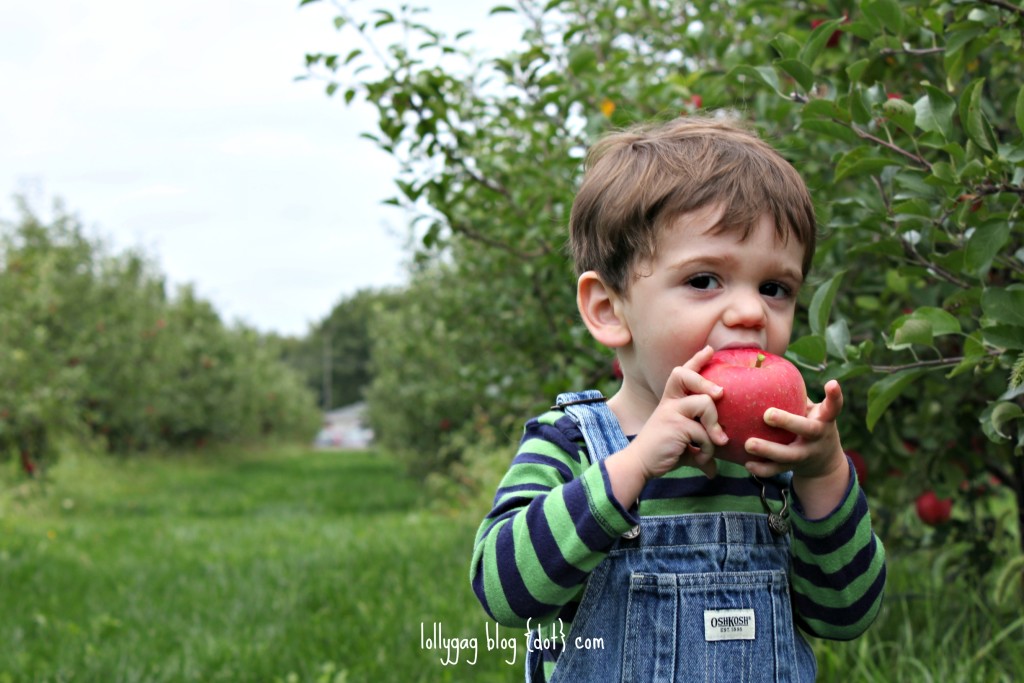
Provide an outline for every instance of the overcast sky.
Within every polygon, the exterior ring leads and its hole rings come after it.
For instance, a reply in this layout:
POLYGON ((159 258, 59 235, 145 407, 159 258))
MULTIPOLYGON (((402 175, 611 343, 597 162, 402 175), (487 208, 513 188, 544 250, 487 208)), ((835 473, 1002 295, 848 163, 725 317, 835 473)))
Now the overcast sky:
MULTIPOLYGON (((370 107, 346 108, 338 97, 327 98, 320 82, 293 82, 304 70, 305 52, 348 52, 333 25, 334 7, 326 0, 298 9, 298 0, 178 0, 158 3, 135 0, 54 0, 46 3, 2 2, 0 10, 0 219, 17 218, 11 196, 23 193, 44 216, 58 196, 97 235, 117 249, 142 247, 172 283, 193 282, 201 296, 212 301, 227 322, 242 321, 264 331, 302 335, 341 299, 362 287, 401 283, 404 278, 403 215, 379 203, 392 194, 393 162, 358 133, 374 129, 370 107)), ((470 27, 480 48, 511 47, 520 30, 511 15, 487 16, 490 5, 454 0, 425 0, 435 24, 451 34, 470 27)), ((398 7, 399 2, 369 0, 356 7, 398 7)))

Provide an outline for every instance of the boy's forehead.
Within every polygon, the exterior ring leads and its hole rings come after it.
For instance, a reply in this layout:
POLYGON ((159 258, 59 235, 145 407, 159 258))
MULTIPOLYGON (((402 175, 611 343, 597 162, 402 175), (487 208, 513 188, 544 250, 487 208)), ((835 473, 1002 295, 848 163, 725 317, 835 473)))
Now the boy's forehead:
POLYGON ((710 264, 730 265, 736 260, 732 253, 740 242, 751 240, 762 242, 763 249, 757 251, 758 259, 763 266, 785 273, 797 281, 803 281, 802 267, 804 247, 793 235, 786 238, 779 235, 770 214, 764 214, 746 237, 743 228, 724 225, 720 223, 723 211, 717 208, 709 208, 682 215, 664 227, 659 233, 655 246, 654 259, 671 268, 685 268, 697 261, 710 264))

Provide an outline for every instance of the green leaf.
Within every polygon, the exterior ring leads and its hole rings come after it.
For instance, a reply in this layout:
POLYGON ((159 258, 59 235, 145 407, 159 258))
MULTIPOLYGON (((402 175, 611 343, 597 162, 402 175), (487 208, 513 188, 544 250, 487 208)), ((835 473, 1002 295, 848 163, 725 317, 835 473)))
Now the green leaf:
POLYGON ((810 91, 814 84, 814 73, 802 62, 795 59, 782 59, 775 62, 777 66, 795 79, 805 91, 810 91))
POLYGON ((959 320, 951 314, 941 308, 924 306, 917 309, 910 315, 911 318, 925 320, 931 325, 934 336, 941 336, 949 334, 959 334, 962 330, 959 320))
POLYGON ((848 111, 837 105, 834 101, 825 99, 812 99, 804 105, 801 114, 804 122, 818 118, 827 119, 833 119, 840 122, 849 123, 851 119, 848 111))
POLYGON ((965 256, 965 267, 973 274, 978 277, 984 277, 988 272, 995 257, 1008 241, 1010 234, 1010 225, 1001 219, 987 223, 975 229, 968 241, 965 256))
POLYGON ((866 58, 858 60, 846 67, 846 73, 851 82, 855 83, 860 81, 863 74, 867 68, 871 64, 871 60, 866 58))
POLYGON ((847 347, 850 343, 851 339, 849 327, 845 319, 841 319, 829 325, 825 332, 825 338, 828 355, 839 358, 843 360, 847 360, 847 347))
POLYGON ((906 349, 913 345, 933 346, 934 334, 932 326, 927 320, 907 316, 893 323, 893 334, 891 340, 886 344, 890 349, 897 350, 906 349))
POLYGON ((912 368, 888 375, 871 386, 868 391, 868 406, 866 420, 868 430, 873 431, 875 425, 893 401, 911 384, 926 372, 921 368, 912 368))
POLYGON ((981 328, 981 332, 986 344, 997 348, 1019 350, 1024 350, 1024 327, 1008 325, 994 325, 981 328))
POLYGON ((799 53, 799 58, 804 64, 813 65, 815 61, 823 49, 834 32, 838 30, 843 21, 842 17, 824 22, 815 28, 814 28, 807 42, 799 53))
POLYGON ((781 95, 786 95, 779 90, 778 75, 774 68, 765 66, 754 67, 749 65, 740 65, 731 69, 728 75, 730 79, 736 79, 741 76, 745 78, 749 78, 755 81, 768 86, 781 95))
POLYGON ((971 141, 986 152, 990 153, 995 152, 994 135, 982 109, 982 97, 985 78, 978 78, 969 84, 962 94, 959 105, 959 114, 961 122, 971 141))
POLYGON ((819 365, 825 361, 827 353, 827 348, 826 341, 822 336, 816 335, 808 335, 797 340, 791 343, 787 350, 787 354, 793 356, 791 359, 799 364, 819 365))
POLYGON ((964 346, 963 360, 951 371, 945 377, 952 378, 971 371, 985 360, 985 349, 980 332, 977 331, 965 339, 964 346))
POLYGON ((489 11, 489 15, 495 15, 501 13, 515 13, 515 8, 508 6, 496 6, 489 11))
POLYGON ((871 122, 873 118, 870 104, 865 99, 865 90, 859 86, 855 85, 850 87, 849 100, 851 118, 856 122, 862 124, 867 124, 871 122))
POLYGON ((915 129, 916 113, 915 107, 903 99, 888 99, 882 106, 883 114, 903 130, 909 134, 913 134, 915 129))
POLYGON ((1018 93, 1015 106, 1015 117, 1018 129, 1019 132, 1024 133, 1024 87, 1023 85, 1018 93))
POLYGON ((941 90, 930 85, 925 85, 926 94, 913 104, 916 111, 916 126, 927 132, 934 132, 940 134, 945 140, 949 140, 953 135, 953 115, 956 110, 956 103, 954 99, 941 90))
POLYGON ((777 51, 782 59, 797 59, 801 48, 801 43, 791 36, 785 33, 779 33, 770 43, 777 51))
POLYGON ((1020 327, 1024 327, 1024 289, 1013 289, 992 288, 984 290, 981 300, 983 313, 995 323, 1002 323, 1020 327))
POLYGON ((903 14, 900 6, 897 0, 865 0, 861 6, 863 12, 885 30, 898 36, 902 32, 903 24, 903 14))
POLYGON ((966 45, 975 38, 985 33, 987 29, 983 26, 972 22, 955 24, 948 27, 945 34, 945 56, 953 55, 960 51, 966 45))
POLYGON ((991 404, 980 417, 984 433, 993 441, 1002 442, 1012 438, 1012 434, 1006 432, 1006 428, 1009 423, 1024 417, 1024 410, 1015 403, 1002 401, 991 404))
POLYGON ((919 344, 923 346, 932 346, 936 337, 961 333, 961 325, 953 315, 942 309, 934 306, 923 306, 909 314, 898 317, 893 322, 891 330, 891 339, 888 345, 892 350, 900 350, 909 347, 914 344, 919 344))
POLYGON ((320 0, 300 0, 299 5, 297 6, 301 7, 308 4, 319 1, 320 0))
POLYGON ((587 45, 577 45, 570 50, 569 57, 569 69, 573 74, 578 76, 594 68, 597 63, 597 55, 594 49, 587 45))
POLYGON ((901 162, 883 157, 867 156, 873 151, 870 147, 864 146, 852 150, 841 157, 836 165, 834 180, 837 182, 847 177, 868 174, 874 174, 888 166, 897 165, 901 162))
POLYGON ((809 308, 809 320, 812 332, 816 335, 822 335, 825 331, 831 313, 831 309, 845 271, 840 271, 826 282, 819 286, 813 296, 809 308))
POLYGON ((859 137, 853 131, 850 127, 834 121, 821 119, 805 119, 800 123, 800 129, 810 131, 843 141, 851 145, 858 145, 862 143, 859 137))

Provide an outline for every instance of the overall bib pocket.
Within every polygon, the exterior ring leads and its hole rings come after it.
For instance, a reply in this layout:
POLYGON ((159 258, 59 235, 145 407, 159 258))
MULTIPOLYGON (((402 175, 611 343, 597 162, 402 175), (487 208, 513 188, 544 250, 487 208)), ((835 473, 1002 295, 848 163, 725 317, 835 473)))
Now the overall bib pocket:
POLYGON ((626 622, 622 682, 643 683, 695 680, 757 683, 795 680, 797 674, 797 638, 805 648, 806 644, 794 631, 786 573, 778 570, 668 574, 633 573, 630 577, 626 622))

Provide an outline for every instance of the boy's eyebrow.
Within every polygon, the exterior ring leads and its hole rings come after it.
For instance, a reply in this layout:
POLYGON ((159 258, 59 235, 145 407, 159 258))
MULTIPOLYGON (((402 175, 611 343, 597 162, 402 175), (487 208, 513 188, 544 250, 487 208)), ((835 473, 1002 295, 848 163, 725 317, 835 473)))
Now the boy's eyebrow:
MULTIPOLYGON (((723 255, 715 255, 709 254, 685 258, 680 261, 673 264, 669 265, 669 269, 679 271, 685 270, 697 266, 705 265, 712 266, 727 266, 734 265, 737 259, 731 255, 727 254, 723 255)), ((794 282, 802 284, 804 280, 803 274, 801 270, 796 269, 785 266, 772 264, 769 269, 779 270, 784 277, 794 282)))

